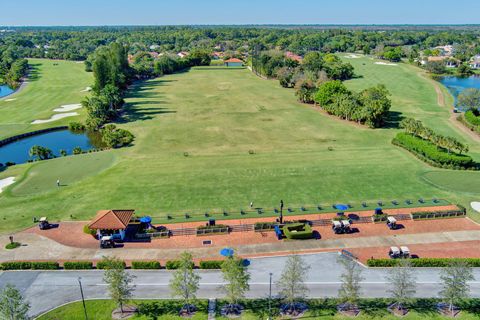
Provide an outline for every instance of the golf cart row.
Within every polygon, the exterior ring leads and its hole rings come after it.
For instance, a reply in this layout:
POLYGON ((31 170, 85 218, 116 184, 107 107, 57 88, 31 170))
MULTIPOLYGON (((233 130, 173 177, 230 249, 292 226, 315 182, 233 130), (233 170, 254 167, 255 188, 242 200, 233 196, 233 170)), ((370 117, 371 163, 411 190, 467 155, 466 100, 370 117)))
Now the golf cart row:
POLYGON ((347 234, 352 232, 350 220, 344 220, 336 221, 338 220, 333 220, 332 223, 332 230, 333 230, 335 234, 347 234))
POLYGON ((390 247, 389 254, 390 258, 394 259, 401 258, 409 258, 411 257, 409 248, 405 246, 401 246, 400 248, 393 246, 394 247, 390 247))

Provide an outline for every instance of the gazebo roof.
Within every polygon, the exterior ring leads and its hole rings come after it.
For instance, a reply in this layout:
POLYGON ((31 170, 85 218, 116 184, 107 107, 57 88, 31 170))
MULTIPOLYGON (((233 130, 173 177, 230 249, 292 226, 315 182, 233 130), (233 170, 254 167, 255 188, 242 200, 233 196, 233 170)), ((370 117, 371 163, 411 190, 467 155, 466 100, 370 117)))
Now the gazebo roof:
POLYGON ((116 230, 125 229, 128 225, 131 219, 135 212, 135 210, 128 209, 126 210, 102 210, 98 211, 96 217, 87 225, 91 229, 116 230))

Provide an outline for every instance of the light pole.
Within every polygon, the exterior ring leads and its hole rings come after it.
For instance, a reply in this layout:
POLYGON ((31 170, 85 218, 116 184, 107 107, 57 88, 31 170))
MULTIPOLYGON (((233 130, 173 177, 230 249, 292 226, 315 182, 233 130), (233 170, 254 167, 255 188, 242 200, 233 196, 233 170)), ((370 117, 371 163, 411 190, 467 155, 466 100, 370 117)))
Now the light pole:
POLYGON ((274 274, 270 273, 269 274, 270 279, 269 282, 269 311, 268 320, 271 320, 271 308, 272 292, 272 275, 274 274))
POLYGON ((88 320, 87 312, 85 303, 83 290, 81 281, 81 277, 78 277, 78 281, 80 289, 82 300, 84 311, 85 316, 85 320, 88 320))

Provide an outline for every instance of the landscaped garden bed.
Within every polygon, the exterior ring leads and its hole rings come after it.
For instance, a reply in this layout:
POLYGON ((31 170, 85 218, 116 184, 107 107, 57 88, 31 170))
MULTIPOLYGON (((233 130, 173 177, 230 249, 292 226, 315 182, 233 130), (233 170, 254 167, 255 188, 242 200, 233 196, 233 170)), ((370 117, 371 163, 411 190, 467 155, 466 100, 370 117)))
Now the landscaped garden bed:
POLYGON ((458 210, 448 210, 430 211, 416 212, 412 212, 411 215, 413 220, 437 219, 448 218, 454 218, 459 217, 466 216, 466 209, 462 207, 461 208, 460 205, 458 210))
POLYGON ((214 235, 228 234, 230 230, 230 227, 225 225, 215 225, 211 226, 207 225, 209 226, 201 226, 197 227, 196 234, 197 236, 214 235))
POLYGON ((305 223, 290 223, 292 224, 287 224, 282 227, 283 232, 287 239, 309 239, 313 238, 313 231, 310 225, 305 223))

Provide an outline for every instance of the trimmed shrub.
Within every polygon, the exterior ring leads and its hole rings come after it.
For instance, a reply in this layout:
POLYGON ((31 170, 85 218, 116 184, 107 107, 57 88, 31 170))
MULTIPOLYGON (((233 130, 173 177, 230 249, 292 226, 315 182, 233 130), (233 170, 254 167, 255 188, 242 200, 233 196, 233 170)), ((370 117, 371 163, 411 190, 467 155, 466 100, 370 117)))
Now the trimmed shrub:
POLYGON ((279 224, 278 223, 266 222, 258 222, 254 224, 254 230, 257 231, 269 231, 274 230, 274 227, 279 224))
POLYGON ((21 246, 21 243, 17 242, 10 242, 12 243, 8 243, 5 247, 7 249, 13 249, 17 248, 21 246))
POLYGON ((436 164, 454 169, 461 168, 469 168, 474 166, 475 164, 473 160, 469 155, 459 154, 452 152, 448 153, 447 151, 438 147, 431 142, 407 133, 401 132, 392 140, 392 144, 402 147, 418 156, 420 159, 424 160, 428 163, 432 162, 436 164))
MULTIPOLYGON (((167 260, 165 267, 169 270, 175 270, 179 268, 181 262, 178 260, 169 260, 168 262, 167 260)), ((194 263, 192 261, 192 268, 194 267, 194 263)))
POLYGON ((31 262, 25 261, 15 261, 11 262, 5 262, 1 264, 1 269, 4 270, 27 270, 32 268, 32 266, 31 262))
MULTIPOLYGON (((101 260, 96 263, 96 268, 99 269, 105 269, 107 267, 108 263, 109 262, 105 261, 101 260)), ((126 263, 123 261, 120 262, 122 263, 124 268, 126 268, 126 263)))
POLYGON ((161 267, 160 262, 156 261, 132 261, 132 269, 160 269, 161 267))
POLYGON ((385 222, 387 221, 388 215, 386 214, 377 214, 372 216, 372 220, 374 223, 385 222))
POLYGON ((94 237, 96 236, 96 230, 92 229, 89 228, 88 225, 84 225, 83 230, 84 233, 87 234, 88 234, 94 237))
POLYGON ((433 219, 446 218, 462 216, 466 215, 466 209, 463 207, 458 210, 447 210, 431 211, 417 212, 413 212, 411 213, 412 217, 414 220, 419 219, 433 219))
MULTIPOLYGON (((410 259, 411 265, 413 267, 445 267, 449 266, 452 262, 461 261, 466 263, 472 267, 480 267, 480 258, 420 258, 416 259, 410 259)), ((394 267, 399 263, 400 259, 369 259, 366 264, 370 267, 394 267)))
POLYGON ((210 226, 201 226, 197 227, 196 234, 198 236, 216 234, 226 234, 229 232, 229 228, 227 225, 223 225, 219 224, 220 225, 210 226))
POLYGON ((307 224, 303 223, 291 223, 293 224, 288 224, 283 227, 283 232, 288 239, 309 239, 313 238, 313 232, 311 226, 307 224))
POLYGON ((31 268, 35 270, 55 270, 59 269, 59 263, 57 262, 53 262, 47 261, 49 262, 31 262, 31 268))
POLYGON ((93 269, 93 263, 89 261, 69 261, 64 263, 64 269, 69 270, 84 270, 93 269))
POLYGON ((475 114, 472 110, 468 110, 468 111, 464 113, 464 117, 467 122, 474 126, 480 126, 480 116, 476 115, 475 114))
POLYGON ((200 261, 199 266, 200 269, 221 269, 223 262, 223 260, 213 260, 211 261, 200 261))

